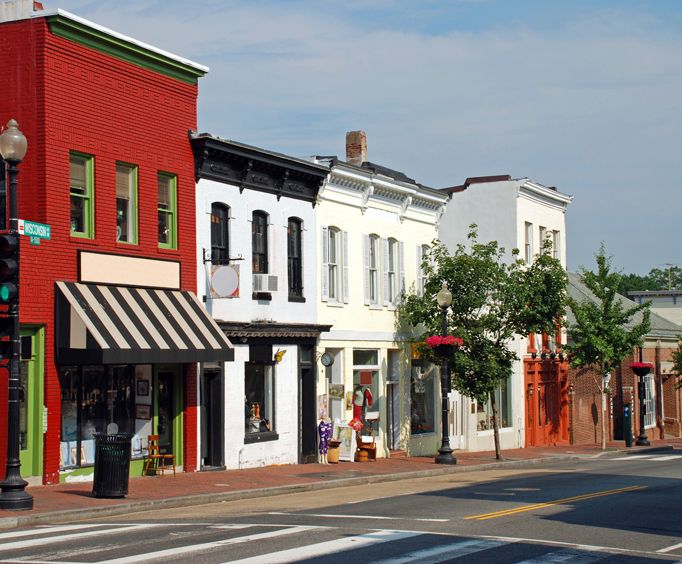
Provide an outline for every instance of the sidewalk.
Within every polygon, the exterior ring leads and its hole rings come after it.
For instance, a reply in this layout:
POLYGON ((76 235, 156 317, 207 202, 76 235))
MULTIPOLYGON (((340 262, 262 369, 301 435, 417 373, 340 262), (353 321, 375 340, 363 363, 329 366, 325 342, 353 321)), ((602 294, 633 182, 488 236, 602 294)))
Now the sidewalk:
MULTIPOLYGON (((46 523, 100 517, 163 507, 177 507, 305 491, 310 491, 368 483, 504 467, 521 467, 553 460, 599 456, 603 453, 597 445, 580 446, 538 447, 502 451, 503 461, 497 461, 493 452, 454 452, 458 464, 454 466, 435 465, 433 458, 417 457, 398 457, 363 463, 315 464, 275 466, 237 470, 185 473, 175 475, 130 478, 128 497, 120 499, 100 499, 92 497, 92 482, 84 482, 46 486, 30 486, 26 489, 34 498, 34 509, 30 511, 0 511, 0 529, 46 523)), ((640 452, 664 448, 682 449, 682 439, 651 440, 651 447, 634 447, 626 450, 622 441, 609 444, 606 452, 619 451, 640 452)))

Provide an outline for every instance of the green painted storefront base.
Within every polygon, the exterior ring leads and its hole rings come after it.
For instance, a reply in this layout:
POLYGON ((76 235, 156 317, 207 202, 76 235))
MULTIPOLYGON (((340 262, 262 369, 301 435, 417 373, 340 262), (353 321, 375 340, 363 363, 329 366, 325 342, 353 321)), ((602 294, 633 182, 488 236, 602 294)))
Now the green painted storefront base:
MULTIPOLYGON (((77 482, 84 482, 93 480, 94 470, 94 466, 90 466, 88 467, 69 469, 60 471, 60 483, 77 482)), ((143 475, 144 459, 130 460, 130 477, 137 477, 143 475)))

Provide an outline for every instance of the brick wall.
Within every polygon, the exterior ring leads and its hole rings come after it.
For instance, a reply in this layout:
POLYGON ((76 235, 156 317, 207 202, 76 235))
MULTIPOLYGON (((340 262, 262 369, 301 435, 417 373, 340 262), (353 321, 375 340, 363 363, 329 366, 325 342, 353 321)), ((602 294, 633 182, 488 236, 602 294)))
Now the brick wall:
MULTIPOLYGON (((195 188, 192 154, 187 131, 196 128, 197 87, 120 60, 51 34, 43 18, 0 25, 0 71, 5 80, 0 101, 0 122, 15 118, 28 139, 29 151, 21 167, 19 190, 19 217, 52 225, 52 239, 34 247, 22 240, 21 271, 21 323, 46 326, 45 371, 45 396, 48 409, 48 429, 45 439, 44 481, 49 484, 58 480, 60 413, 60 389, 54 358, 54 281, 78 279, 78 249, 181 261, 181 284, 184 289, 196 291, 195 210, 195 188), (69 156, 70 149, 94 155, 95 195, 95 237, 93 241, 70 237, 69 156), (116 243, 115 166, 117 161, 138 165, 138 246, 116 243), (178 250, 158 250, 157 231, 157 171, 177 174, 178 250)), ((6 402, 2 402, 0 429, 6 420, 6 402)), ((4 456, 5 448, 0 443, 0 456, 4 456)))

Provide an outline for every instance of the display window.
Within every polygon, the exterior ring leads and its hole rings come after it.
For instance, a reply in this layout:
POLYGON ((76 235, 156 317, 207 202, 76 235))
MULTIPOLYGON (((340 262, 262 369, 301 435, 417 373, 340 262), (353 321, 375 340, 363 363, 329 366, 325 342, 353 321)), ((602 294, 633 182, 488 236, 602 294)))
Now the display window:
POLYGON ((245 365, 245 431, 247 438, 275 431, 274 421, 274 365, 252 362, 245 365))
POLYGON ((364 426, 363 434, 379 435, 380 391, 380 376, 379 351, 375 349, 353 349, 353 388, 352 397, 353 417, 361 420, 364 426))
POLYGON ((430 433, 435 432, 435 393, 436 371, 434 365, 430 364, 424 366, 418 365, 413 365, 412 372, 410 394, 410 422, 412 435, 430 433))
MULTIPOLYGON (((88 466, 94 463, 95 444, 95 434, 135 433, 135 403, 136 395, 133 366, 75 366, 63 367, 60 371, 61 407, 60 468, 88 466)), ((132 447, 133 458, 141 458, 143 454, 139 444, 139 437, 134 436, 132 447)))
MULTIPOLYGON (((495 390, 495 397, 498 416, 499 428, 506 428, 511 426, 511 378, 508 378, 499 384, 495 390)), ((493 416, 491 403, 489 397, 486 402, 477 402, 477 431, 493 430, 493 416)))

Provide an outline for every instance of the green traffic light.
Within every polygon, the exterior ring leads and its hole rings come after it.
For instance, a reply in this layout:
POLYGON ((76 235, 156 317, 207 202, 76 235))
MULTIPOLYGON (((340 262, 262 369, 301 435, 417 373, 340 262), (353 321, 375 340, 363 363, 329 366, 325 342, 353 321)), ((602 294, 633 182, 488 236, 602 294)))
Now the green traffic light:
POLYGON ((0 299, 5 302, 9 300, 10 294, 9 288, 5 285, 0 286, 0 299))

